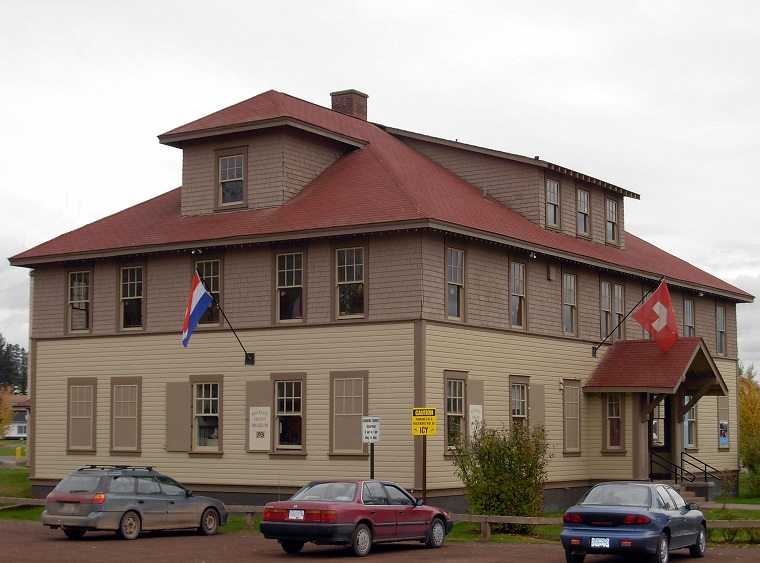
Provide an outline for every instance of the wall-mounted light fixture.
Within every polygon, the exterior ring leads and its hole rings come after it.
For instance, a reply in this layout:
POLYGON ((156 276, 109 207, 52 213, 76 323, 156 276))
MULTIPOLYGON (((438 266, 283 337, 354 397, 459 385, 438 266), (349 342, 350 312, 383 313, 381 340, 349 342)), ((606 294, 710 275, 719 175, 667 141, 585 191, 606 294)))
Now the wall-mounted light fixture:
POLYGON ((704 292, 701 292, 701 290, 698 294, 699 297, 704 297, 704 292))
POLYGON ((530 251, 529 254, 529 258, 534 259, 538 258, 537 257, 536 253, 532 251, 530 251))

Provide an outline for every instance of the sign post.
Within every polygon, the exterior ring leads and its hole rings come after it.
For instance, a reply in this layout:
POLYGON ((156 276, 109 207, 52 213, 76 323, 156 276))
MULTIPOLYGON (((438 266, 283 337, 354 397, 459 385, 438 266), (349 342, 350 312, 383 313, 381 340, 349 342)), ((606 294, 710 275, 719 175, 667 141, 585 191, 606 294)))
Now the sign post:
POLYGON ((426 484, 427 476, 426 451, 427 447, 426 442, 427 436, 432 435, 436 435, 436 409, 427 407, 421 408, 417 407, 412 409, 412 436, 422 436, 422 475, 423 501, 427 502, 427 488, 426 484))
POLYGON ((363 443, 370 443, 370 478, 374 480, 375 458, 374 451, 375 443, 380 441, 380 416, 362 416, 362 425, 363 443))

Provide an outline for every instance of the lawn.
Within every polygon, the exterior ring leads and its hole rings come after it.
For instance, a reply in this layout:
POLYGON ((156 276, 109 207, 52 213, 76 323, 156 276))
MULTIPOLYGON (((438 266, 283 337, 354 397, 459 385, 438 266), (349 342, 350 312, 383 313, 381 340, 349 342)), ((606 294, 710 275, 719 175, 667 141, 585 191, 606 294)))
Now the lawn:
POLYGON ((16 456, 16 448, 20 446, 23 448, 22 455, 26 455, 25 454, 27 443, 22 441, 16 440, 0 440, 0 456, 16 456))
POLYGON ((0 468, 0 497, 32 498, 32 489, 28 479, 29 471, 27 467, 17 467, 15 468, 0 468))

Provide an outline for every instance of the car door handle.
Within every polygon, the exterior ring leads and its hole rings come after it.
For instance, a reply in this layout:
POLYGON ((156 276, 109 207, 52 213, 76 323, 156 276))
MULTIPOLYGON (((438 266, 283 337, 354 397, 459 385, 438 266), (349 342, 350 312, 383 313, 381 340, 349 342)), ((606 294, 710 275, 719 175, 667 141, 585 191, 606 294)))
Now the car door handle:
POLYGON ((175 501, 170 501, 169 500, 170 504, 175 504, 175 501))
POLYGON ((143 500, 139 500, 138 502, 139 504, 143 504, 144 502, 143 500))
POLYGON ((374 515, 376 514, 376 510, 372 510, 371 512, 370 510, 370 514, 374 515))

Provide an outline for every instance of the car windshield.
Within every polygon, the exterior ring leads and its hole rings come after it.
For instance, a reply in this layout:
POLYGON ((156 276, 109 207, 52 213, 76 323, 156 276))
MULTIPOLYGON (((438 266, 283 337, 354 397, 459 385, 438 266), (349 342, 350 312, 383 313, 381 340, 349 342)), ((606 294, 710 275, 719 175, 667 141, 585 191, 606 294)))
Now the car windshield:
POLYGON ((630 484, 603 484, 595 487, 590 490, 580 504, 582 505, 603 506, 631 506, 648 507, 650 504, 650 492, 648 487, 630 484))
POLYGON ((326 483, 316 483, 308 485, 296 493, 291 499, 292 500, 328 501, 341 502, 349 502, 355 499, 357 486, 354 482, 328 482, 326 483))
POLYGON ((98 492, 101 477, 97 475, 69 475, 62 480, 54 489, 57 492, 69 493, 82 492, 98 492))

